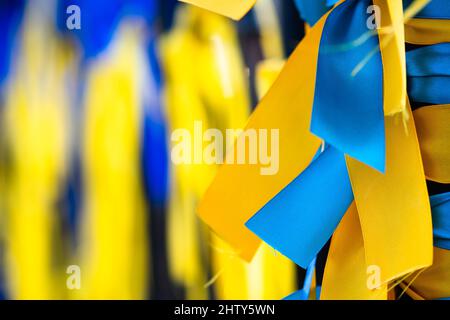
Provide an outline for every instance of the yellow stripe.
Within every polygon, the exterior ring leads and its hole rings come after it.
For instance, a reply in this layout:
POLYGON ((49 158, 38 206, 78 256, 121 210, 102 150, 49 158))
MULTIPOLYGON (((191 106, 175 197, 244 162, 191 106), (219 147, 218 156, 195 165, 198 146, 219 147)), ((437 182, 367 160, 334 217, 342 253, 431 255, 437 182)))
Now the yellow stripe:
POLYGON ((280 167, 278 173, 274 175, 260 175, 260 165, 242 164, 224 164, 219 171, 206 193, 199 207, 199 215, 220 236, 231 244, 243 258, 250 261, 261 241, 243 225, 250 218, 265 204, 307 167, 320 145, 320 139, 310 133, 309 129, 314 93, 315 78, 319 44, 325 19, 322 18, 300 44, 291 56, 277 80, 252 115, 246 128, 252 128, 279 129, 279 137, 280 141, 279 158, 280 167))
POLYGON ((148 263, 147 228, 147 212, 145 208, 140 177, 140 150, 142 93, 139 89, 143 87, 141 70, 145 60, 141 35, 138 28, 132 23, 123 23, 118 29, 108 49, 108 58, 100 58, 93 63, 88 73, 84 118, 85 128, 82 139, 82 153, 85 187, 85 204, 82 221, 81 238, 82 289, 74 292, 74 298, 91 299, 143 299, 147 297, 149 267, 148 263))
POLYGON ((418 134, 425 171, 427 179, 442 183, 450 183, 450 105, 435 105, 420 108, 414 111, 414 117, 418 134))
POLYGON ((416 274, 411 275, 403 284, 403 289, 409 284, 410 286, 406 293, 415 299, 433 299, 446 298, 450 297, 450 251, 435 247, 433 254, 433 265, 422 272, 420 274, 417 278, 415 278, 416 274))
POLYGON ((257 0, 179 0, 187 3, 193 4, 204 9, 229 17, 235 20, 240 20, 255 4, 257 0))
POLYGON ((57 259, 62 256, 63 245, 60 236, 59 215, 55 205, 61 189, 61 184, 66 172, 66 159, 68 148, 69 107, 67 103, 69 94, 66 80, 73 62, 68 56, 61 43, 55 40, 47 15, 53 6, 39 7, 38 2, 30 2, 27 9, 21 42, 21 50, 15 62, 17 67, 11 75, 10 84, 5 91, 5 113, 0 125, 4 126, 10 153, 10 161, 5 199, 6 219, 2 220, 5 233, 5 264, 8 295, 11 299, 61 299, 66 297, 65 276, 64 270, 57 267, 63 262, 57 259))
POLYGON ((422 45, 429 45, 433 44, 446 42, 450 42, 450 20, 430 19, 421 19, 418 18, 410 20, 405 23, 405 41, 408 43, 422 45))
POLYGON ((265 59, 280 59, 284 58, 284 52, 282 40, 282 35, 280 23, 275 5, 273 0, 259 0, 255 6, 255 14, 260 32, 260 40, 261 46, 265 59))
POLYGON ((366 251, 366 260, 369 265, 378 265, 381 269, 383 282, 391 280, 418 269, 431 265, 432 261, 432 230, 430 206, 421 157, 415 128, 409 104, 407 104, 407 118, 403 120, 401 114, 385 117, 386 135, 386 172, 383 174, 354 159, 347 157, 347 164, 361 223, 366 251))
POLYGON ((379 38, 383 69, 384 113, 388 115, 403 111, 405 109, 406 91, 406 78, 405 55, 404 38, 403 15, 403 8, 401 0, 392 0, 388 1, 382 0, 374 0, 374 5, 379 5, 381 12, 381 30, 386 29, 391 31, 387 33, 383 32, 378 32, 379 38))
POLYGON ((370 290, 367 285, 368 277, 365 257, 364 244, 361 228, 355 203, 353 203, 350 207, 340 223, 333 236, 331 243, 324 273, 321 295, 322 300, 346 299, 369 300, 385 300, 387 297, 387 285, 383 284, 379 288, 370 290))

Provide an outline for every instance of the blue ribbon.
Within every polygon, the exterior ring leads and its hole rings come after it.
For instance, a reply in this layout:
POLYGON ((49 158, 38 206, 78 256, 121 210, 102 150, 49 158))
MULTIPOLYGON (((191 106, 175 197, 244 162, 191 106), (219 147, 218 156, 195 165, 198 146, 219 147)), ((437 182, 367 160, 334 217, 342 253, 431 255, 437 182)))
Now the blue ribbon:
POLYGON ((443 104, 450 103, 450 43, 442 43, 429 46, 426 46, 406 52, 408 83, 408 93, 411 101, 435 104, 443 104))
POLYGON ((15 1, 5 1, 0 2, 0 86, 9 73, 11 54, 14 46, 14 42, 23 14, 25 6, 25 0, 17 0, 15 1))
POLYGON ((307 22, 311 27, 339 0, 295 0, 295 3, 302 19, 307 22))
POLYGON ((430 197, 430 202, 432 210, 433 233, 434 237, 434 246, 444 249, 450 250, 450 192, 436 195, 430 197))
POLYGON ((83 47, 84 58, 90 58, 95 56, 107 47, 110 42, 119 23, 125 17, 137 17, 142 18, 149 24, 153 22, 157 15, 157 0, 63 0, 59 0, 58 19, 58 26, 60 30, 72 33, 79 39, 83 47), (68 30, 66 26, 66 21, 68 17, 66 10, 69 5, 79 5, 81 13, 81 30, 68 30))
POLYGON ((247 227, 265 242, 302 267, 306 268, 329 239, 353 200, 353 195, 344 157, 342 153, 330 146, 313 161, 311 165, 270 201, 246 223, 247 227))
POLYGON ((308 299, 310 292, 311 285, 314 274, 314 271, 316 259, 315 257, 306 270, 306 272, 304 282, 302 289, 299 290, 291 294, 283 299, 284 300, 308 300, 308 299))
POLYGON ((152 205, 162 206, 166 203, 168 188, 168 148, 166 138, 166 126, 160 98, 160 93, 162 84, 161 71, 157 60, 155 44, 153 41, 148 49, 148 56, 150 64, 151 83, 147 84, 151 97, 146 101, 143 128, 143 137, 141 159, 145 188, 152 205))
MULTIPOLYGON (((450 4, 448 0, 432 0, 419 12, 416 14, 415 18, 438 19, 450 19, 450 4)), ((403 0, 403 5, 405 9, 411 5, 414 0, 403 0)))
POLYGON ((377 50, 360 71, 352 75, 354 68, 379 46, 379 41, 376 35, 370 37, 361 43, 355 44, 354 41, 370 31, 366 24, 369 17, 366 12, 367 7, 373 3, 368 0, 348 0, 339 5, 330 13, 325 24, 320 44, 314 101, 311 125, 311 131, 341 151, 366 164, 382 172, 385 170, 385 136, 383 102, 383 71, 381 53, 377 50))

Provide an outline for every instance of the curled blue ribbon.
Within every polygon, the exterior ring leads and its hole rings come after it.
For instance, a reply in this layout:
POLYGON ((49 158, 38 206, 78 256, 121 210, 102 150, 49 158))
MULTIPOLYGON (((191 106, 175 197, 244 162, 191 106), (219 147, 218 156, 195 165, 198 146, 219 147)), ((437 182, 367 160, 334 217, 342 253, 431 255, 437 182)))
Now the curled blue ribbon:
POLYGON ((450 103, 450 43, 442 43, 423 47, 406 52, 408 83, 408 93, 411 101, 434 104, 443 104, 450 103))
POLYGON ((324 27, 319 49, 316 83, 311 125, 311 131, 344 153, 382 172, 385 170, 385 136, 383 102, 383 70, 378 38, 375 34, 360 42, 356 41, 369 32, 367 24, 368 15, 367 8, 372 2, 368 0, 350 0, 342 3, 333 10, 328 17, 324 27), (355 74, 352 74, 358 64, 364 60, 370 57, 364 67, 355 74))
POLYGON ((302 267, 306 268, 329 239, 353 200, 353 195, 347 171, 344 155, 336 149, 330 146, 313 161, 311 165, 270 201, 246 223, 247 227, 265 242, 302 267))

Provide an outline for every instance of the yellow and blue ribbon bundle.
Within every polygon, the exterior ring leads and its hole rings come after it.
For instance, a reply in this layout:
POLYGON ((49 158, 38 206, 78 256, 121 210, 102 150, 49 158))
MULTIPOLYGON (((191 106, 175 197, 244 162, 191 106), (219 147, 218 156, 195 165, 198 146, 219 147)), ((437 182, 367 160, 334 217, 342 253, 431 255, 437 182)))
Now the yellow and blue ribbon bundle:
MULTIPOLYGON (((416 130, 409 99, 413 105, 422 104, 415 110, 419 114, 430 107, 443 113, 449 100, 445 83, 447 66, 436 66, 446 61, 435 57, 436 69, 427 64, 424 51, 437 53, 446 45, 438 40, 427 47, 413 48, 405 54, 403 40, 414 42, 420 33, 403 34, 404 24, 435 19, 448 19, 449 5, 443 1, 435 1, 427 8, 428 1, 417 1, 403 4, 399 1, 340 1, 320 19, 297 47, 276 81, 250 119, 247 128, 259 127, 280 128, 280 138, 283 142, 280 153, 280 173, 274 176, 261 177, 253 167, 226 164, 221 168, 200 205, 200 215, 217 233, 230 242, 244 258, 250 259, 259 245, 258 237, 305 269, 333 234, 321 298, 386 298, 392 284, 417 270, 430 267, 433 263, 432 218, 425 177, 434 169, 422 160, 419 143, 421 127, 416 130), (347 236, 353 238, 362 233, 360 244, 363 251, 352 261, 347 261, 340 246, 348 245, 337 232, 353 228, 347 236), (371 5, 378 5, 382 10, 381 24, 374 33, 367 32, 366 9, 371 5), (370 265, 380 269, 380 283, 374 288, 365 288, 364 273, 370 265), (347 263, 360 269, 353 278, 351 274, 341 275, 347 263), (313 159, 321 139, 326 143, 322 153, 313 159), (413 60, 418 54, 422 71, 418 71, 413 60), (239 179, 239 185, 231 188, 233 179, 239 179), (394 70, 399 72, 395 77, 388 76, 394 70), (340 287, 346 279, 345 289, 340 287)), ((238 18, 249 9, 235 3, 233 14, 230 7, 221 13, 238 18)), ((434 162, 442 170, 437 182, 449 182, 446 160, 434 162)), ((212 1, 190 1, 219 12, 223 9, 212 1)), ((447 153, 448 146, 436 143, 432 153, 443 160, 441 153, 447 153)), ((444 38, 449 29, 441 28, 435 38, 444 38)))
MULTIPOLYGON (((96 0, 0 0, 0 297, 4 299, 323 299, 450 299, 450 1, 444 0, 96 0), (277 132, 279 148, 266 155, 278 159, 275 172, 268 172, 267 164, 254 161, 207 161, 202 157, 211 145, 205 133, 221 134, 226 147, 215 149, 214 159, 236 156, 251 138, 247 130, 277 132), (194 160, 178 163, 173 158, 181 151, 176 139, 187 136, 193 147, 182 157, 194 160), (231 129, 234 135, 223 137, 231 129)), ((272 147, 277 141, 266 136, 272 147)))

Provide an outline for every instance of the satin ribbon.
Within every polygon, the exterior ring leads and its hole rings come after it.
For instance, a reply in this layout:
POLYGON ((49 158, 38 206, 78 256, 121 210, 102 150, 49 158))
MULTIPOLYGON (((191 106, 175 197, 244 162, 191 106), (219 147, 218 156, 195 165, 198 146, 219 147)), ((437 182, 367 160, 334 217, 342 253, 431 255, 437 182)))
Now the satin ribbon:
POLYGON ((404 124, 403 116, 399 114, 385 118, 387 142, 386 149, 386 171, 385 175, 351 158, 347 158, 347 165, 360 218, 366 252, 366 257, 368 265, 378 265, 382 271, 381 277, 383 282, 391 280, 412 271, 431 265, 432 259, 432 236, 431 213, 422 162, 414 123, 409 105, 407 105, 407 116, 404 124))
POLYGON ((367 31, 367 17, 366 8, 373 3, 367 0, 361 1, 349 0, 342 3, 332 10, 325 23, 320 43, 313 110, 311 122, 311 132, 322 138, 344 153, 383 172, 385 168, 385 143, 383 101, 383 72, 381 55, 378 50, 356 75, 351 72, 375 48, 379 46, 378 37, 370 37, 363 42, 356 44, 351 43, 367 31))
POLYGON ((321 33, 326 17, 324 17, 313 27, 307 37, 301 42, 288 61, 275 82, 269 91, 262 100, 250 118, 246 128, 252 128, 279 129, 280 152, 279 156, 280 162, 279 172, 275 175, 260 175, 260 166, 247 164, 226 164, 222 165, 215 178, 201 201, 198 211, 201 218, 220 236, 232 245, 243 258, 250 260, 260 243, 259 239, 249 230, 244 225, 252 216, 309 165, 320 145, 320 140, 309 132, 310 118, 313 103, 316 63, 321 33))
POLYGON ((332 235, 343 215, 353 200, 353 196, 346 168, 344 155, 333 147, 329 147, 321 154, 293 181, 270 201, 247 222, 246 226, 264 241, 305 269, 332 235))
POLYGON ((180 0, 180 1, 192 4, 207 10, 224 15, 233 19, 238 20, 242 18, 254 5, 256 2, 256 0, 202 0, 180 0))
POLYGON ((417 132, 420 142, 421 151, 426 177, 430 180, 442 183, 450 183, 450 128, 449 124, 450 118, 450 105, 435 105, 422 107, 414 111, 414 118, 417 128, 417 132))
POLYGON ((420 300, 427 299, 444 299, 450 296, 450 251, 448 250, 435 247, 433 253, 433 265, 422 272, 417 276, 416 272, 408 278, 401 286, 411 298, 420 300))
MULTIPOLYGON (((405 34, 406 42, 414 44, 419 44, 423 45, 440 43, 445 42, 450 42, 450 7, 447 1, 443 0, 433 0, 426 5, 414 18, 405 23, 405 34)), ((403 2, 405 8, 411 4, 414 0, 407 0, 403 2)))
MULTIPOLYGON (((421 10, 415 15, 416 18, 437 19, 450 19, 450 6, 447 0, 432 0, 421 10)), ((403 5, 405 9, 409 7, 415 0, 404 0, 403 5)))
POLYGON ((450 250, 450 193, 445 193, 443 194, 435 195, 430 197, 430 202, 432 209, 433 220, 433 224, 434 246, 443 249, 450 250))
POLYGON ((450 20, 428 19, 420 19, 412 19, 405 23, 405 41, 409 43, 421 45, 426 45, 439 43, 446 42, 450 42, 450 20))
POLYGON ((450 192, 436 195, 430 197, 430 202, 432 210, 433 220, 434 252, 433 250, 433 265, 419 273, 415 273, 405 280, 401 287, 406 290, 407 294, 414 299, 422 300, 425 299, 447 299, 450 295, 450 192))
POLYGON ((315 274, 314 269, 315 271, 316 258, 314 258, 309 265, 306 270, 306 272, 302 289, 295 292, 284 298, 284 300, 308 300, 310 293, 311 289, 311 285, 313 281, 313 278, 315 274))
MULTIPOLYGON (((347 164, 359 213, 366 252, 367 263, 379 265, 382 271, 381 279, 383 283, 431 264, 432 233, 431 216, 420 153, 411 111, 408 105, 402 105, 402 93, 395 99, 391 99, 389 104, 384 99, 381 105, 386 116, 378 121, 385 121, 386 143, 386 159, 368 164, 376 163, 380 169, 386 169, 385 174, 355 159, 347 157, 347 164), (412 195, 416 200, 413 204, 409 200, 412 195), (413 236, 414 242, 409 241, 413 236)), ((249 258, 257 243, 256 239, 252 239, 240 228, 243 222, 249 220, 254 212, 268 200, 283 185, 272 183, 271 192, 263 191, 264 180, 257 175, 256 169, 241 167, 245 170, 223 166, 205 197, 199 210, 202 217, 222 236, 238 248, 244 257, 249 258), (255 183, 251 189, 246 181, 251 171, 255 183), (244 181, 244 186, 237 186, 238 190, 228 191, 237 187, 230 182, 235 180, 244 181), (248 190, 259 191, 255 197, 249 196, 248 190), (243 193, 247 196, 245 205, 241 205, 243 193), (217 214, 214 218, 210 216, 213 211, 217 214), (234 201, 232 206, 227 204, 234 201)), ((252 127, 252 121, 269 109, 267 106, 272 97, 279 97, 274 103, 290 108, 290 104, 277 91, 277 84, 283 83, 285 88, 284 96, 294 97, 299 95, 289 94, 292 84, 282 82, 284 74, 288 74, 297 58, 296 54, 308 40, 320 35, 325 19, 324 17, 308 35, 288 62, 280 77, 261 104, 251 119, 249 127, 252 127)), ((395 55, 382 54, 383 63, 388 59, 396 59, 400 71, 403 52, 400 35, 396 38, 395 55)), ((398 6, 391 8, 392 21, 401 21, 398 6)), ((353 5, 358 7, 357 2, 349 1, 336 7, 332 12, 342 6, 341 10, 353 5)), ((303 117, 298 117, 296 121, 304 121, 308 112, 302 111, 303 117)), ((294 144, 298 148, 305 143, 304 138, 294 144)), ((303 54, 311 59, 309 63, 315 65, 316 61, 309 55, 303 54)), ((397 36, 400 29, 396 23, 394 32, 397 36)), ((295 142, 295 136, 291 135, 288 140, 295 142)), ((292 254, 302 249, 292 248, 292 254)), ((306 132, 301 131, 303 137, 309 137, 306 132)), ((284 155, 281 160, 286 159, 295 160, 284 155)), ((345 146, 355 147, 349 141, 345 146)), ((306 264, 311 255, 301 263, 306 264)), ((298 103, 296 107, 302 106, 306 103, 298 103)), ((291 179, 283 178, 285 184, 291 179)), ((404 84, 406 71, 402 75, 404 84)), ((304 94, 308 94, 309 90, 302 90, 304 94)), ((298 160, 290 162, 299 165, 298 160)), ((359 19, 361 25, 362 9, 359 19)), ((284 149, 288 149, 289 145, 284 145, 284 149)), ((337 128, 342 131, 348 128, 337 128)), ((271 112, 273 117, 277 112, 271 112)), ((385 98, 388 91, 384 91, 385 98)), ((384 73, 383 80, 387 79, 384 73)), ((382 51, 386 48, 381 46, 382 51)))
POLYGON ((326 300, 342 299, 373 300, 381 300, 387 298, 387 283, 382 284, 377 288, 369 288, 367 284, 369 277, 365 254, 364 241, 357 211, 355 203, 352 203, 341 221, 332 238, 325 268, 320 299, 326 300))
POLYGON ((295 0, 295 3, 300 13, 301 18, 310 26, 314 26, 315 23, 339 0, 318 0, 314 1, 304 0, 295 0))
MULTIPOLYGON (((408 77, 419 77, 442 76, 450 76, 450 43, 440 43, 429 46, 426 46, 411 50, 406 53, 407 65, 407 71, 408 77)), ((446 87, 440 88, 445 92, 446 87)))
POLYGON ((408 90, 412 101, 433 104, 442 104, 450 102, 450 93, 448 89, 450 86, 450 43, 441 43, 412 50, 407 53, 408 90))
POLYGON ((14 40, 22 17, 25 5, 25 0, 21 0, 17 1, 9 2, 4 2, 0 3, 0 75, 0 86, 7 75, 10 68, 10 60, 14 44, 14 40))
POLYGON ((378 34, 382 59, 383 75, 383 103, 384 115, 391 115, 405 111, 406 101, 406 78, 404 32, 404 15, 402 5, 402 1, 396 0, 392 1, 378 0, 373 0, 373 4, 379 7, 381 13, 380 30, 378 34), (384 30, 390 30, 386 33, 384 30))

